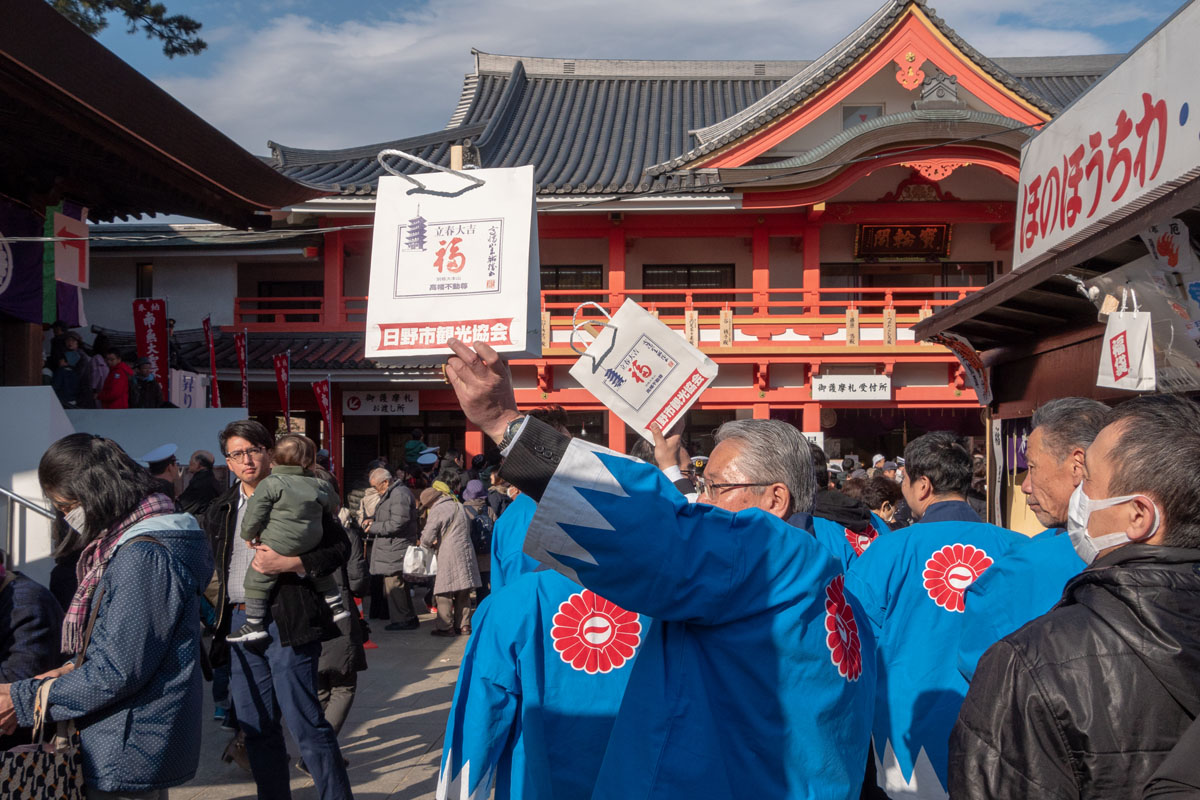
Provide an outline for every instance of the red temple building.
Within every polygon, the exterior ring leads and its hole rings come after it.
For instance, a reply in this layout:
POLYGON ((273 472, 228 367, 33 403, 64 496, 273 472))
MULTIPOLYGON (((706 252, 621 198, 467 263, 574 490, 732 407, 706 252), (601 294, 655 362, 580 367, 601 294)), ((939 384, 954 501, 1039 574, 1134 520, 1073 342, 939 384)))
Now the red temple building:
MULTIPOLYGON (((689 415, 685 431, 694 448, 707 453, 711 430, 732 417, 778 417, 822 438, 829 454, 899 454, 907 438, 935 428, 982 435, 981 408, 954 356, 941 346, 915 343, 910 326, 1011 270, 1020 147, 1027 138, 1115 63, 1120 56, 1060 56, 989 59, 968 45, 921 0, 893 0, 815 61, 636 61, 507 56, 476 52, 456 109, 444 130, 345 150, 316 151, 271 144, 274 165, 283 175, 329 194, 277 212, 275 229, 335 229, 330 232, 250 243, 95 244, 92 317, 117 329, 131 294, 169 295, 182 329, 196 328, 206 312, 219 327, 217 353, 224 404, 236 406, 241 394, 231 333, 249 331, 253 417, 280 416, 270 356, 291 350, 296 413, 355 470, 383 451, 395 462, 411 427, 422 426, 431 442, 481 452, 482 435, 469 429, 437 367, 396 369, 363 360, 363 337, 378 151, 394 147, 446 166, 457 158, 480 169, 534 164, 541 254, 543 357, 512 364, 522 407, 559 403, 568 410, 573 432, 623 451, 630 444, 624 424, 567 375, 577 356, 567 347, 572 309, 588 299, 612 310, 631 297, 686 334, 719 364, 720 375, 689 415), (332 377, 334 425, 323 432, 308 383, 332 377), (394 414, 363 414, 361 402, 387 394, 394 414)), ((1032 323, 1057 300, 1051 293, 1017 309, 1032 323)), ((198 335, 183 333, 184 350, 197 365, 209 360, 198 335)), ((1019 340, 1024 330, 1015 324, 997 334, 1019 340)))

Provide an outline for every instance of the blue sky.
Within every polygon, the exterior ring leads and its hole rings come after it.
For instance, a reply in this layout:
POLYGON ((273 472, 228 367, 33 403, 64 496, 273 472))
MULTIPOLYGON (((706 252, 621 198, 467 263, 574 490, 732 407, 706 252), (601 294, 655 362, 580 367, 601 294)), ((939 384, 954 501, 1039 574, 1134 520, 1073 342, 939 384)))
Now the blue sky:
MULTIPOLYGON (((464 74, 474 68, 470 48, 494 53, 589 58, 698 59, 809 59, 817 56, 869 16, 882 0, 795 1, 769 0, 539 0, 435 0, 428 2, 349 0, 164 0, 170 12, 186 14, 202 22, 209 49, 201 55, 166 59, 159 45, 140 34, 130 34, 116 17, 100 41, 253 153, 266 154, 268 139, 292 146, 318 148, 349 147, 410 136, 443 128, 456 103, 464 74)), ((1128 51, 1178 8, 1177 0, 958 0, 934 4, 937 13, 978 49, 990 56, 1051 55, 1128 51)))

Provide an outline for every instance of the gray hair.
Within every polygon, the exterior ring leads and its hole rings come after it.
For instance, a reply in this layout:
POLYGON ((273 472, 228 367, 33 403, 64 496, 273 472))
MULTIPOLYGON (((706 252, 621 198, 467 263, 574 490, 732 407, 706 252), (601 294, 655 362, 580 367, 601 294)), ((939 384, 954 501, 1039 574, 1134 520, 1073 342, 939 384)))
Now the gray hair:
POLYGON ((392 479, 392 475, 390 471, 385 468, 377 468, 372 470, 368 477, 369 483, 373 486, 378 483, 386 481, 390 482, 392 479))
POLYGON ((1098 401, 1082 397, 1065 397, 1049 401, 1036 409, 1032 418, 1032 429, 1042 428, 1046 448, 1060 463, 1076 448, 1088 449, 1104 425, 1110 407, 1098 401))
POLYGON ((750 419, 727 422, 720 426, 714 437, 714 442, 736 441, 742 446, 735 465, 748 482, 784 483, 791 496, 791 513, 812 510, 817 488, 809 442, 794 426, 779 420, 750 419))

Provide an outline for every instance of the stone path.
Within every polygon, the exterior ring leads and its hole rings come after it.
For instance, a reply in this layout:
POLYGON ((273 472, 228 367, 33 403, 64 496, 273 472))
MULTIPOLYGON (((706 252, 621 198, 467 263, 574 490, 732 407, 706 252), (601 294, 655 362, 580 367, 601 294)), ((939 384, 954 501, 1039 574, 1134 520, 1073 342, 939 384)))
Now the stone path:
MULTIPOLYGON (((432 615, 424 615, 419 631, 384 632, 379 620, 373 621, 373 638, 380 648, 367 651, 369 669, 361 673, 355 702, 340 738, 343 754, 350 762, 349 775, 357 800, 409 800, 433 797, 440 763, 445 725, 466 637, 451 639, 430 636, 432 615)), ((199 771, 191 783, 169 790, 170 800, 229 800, 257 797, 250 775, 236 765, 220 762, 220 755, 232 735, 212 719, 211 691, 206 683, 204 735, 199 771)), ((320 800, 310 778, 293 768, 292 792, 295 800, 320 800)), ((293 764, 299 751, 289 740, 293 764)))

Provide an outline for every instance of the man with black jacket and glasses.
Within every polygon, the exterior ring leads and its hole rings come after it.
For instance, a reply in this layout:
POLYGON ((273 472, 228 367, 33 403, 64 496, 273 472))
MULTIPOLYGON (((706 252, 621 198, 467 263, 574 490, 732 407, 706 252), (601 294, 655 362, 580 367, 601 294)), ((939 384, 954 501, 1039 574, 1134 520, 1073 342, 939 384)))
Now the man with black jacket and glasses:
POLYGON ((280 722, 285 720, 323 800, 347 800, 353 796, 335 733, 324 718, 318 698, 317 667, 323 640, 340 634, 321 596, 304 577, 309 574, 331 574, 344 564, 350 547, 345 532, 331 516, 324 516, 325 536, 317 548, 299 557, 283 557, 262 544, 250 549, 239 534, 249 496, 270 471, 274 437, 258 421, 240 420, 229 424, 220 434, 220 447, 238 483, 214 501, 204 521, 213 548, 216 571, 208 595, 217 611, 214 663, 231 659, 230 689, 240 729, 245 735, 246 752, 260 798, 290 798, 289 760, 280 722), (225 637, 246 621, 243 579, 251 563, 262 573, 280 575, 269 604, 269 643, 226 644, 225 637))
POLYGON ((980 661, 951 738, 950 795, 955 798, 1019 798, 1140 797, 1148 782, 1179 782, 1179 765, 1195 764, 1196 754, 1182 753, 1200 710, 1200 479, 1200 405, 1176 395, 1150 395, 1129 400, 1107 413, 1106 424, 1086 451, 1083 478, 1068 506, 1068 533, 1078 554, 1090 566, 1068 583, 1060 604, 987 650, 980 661))

